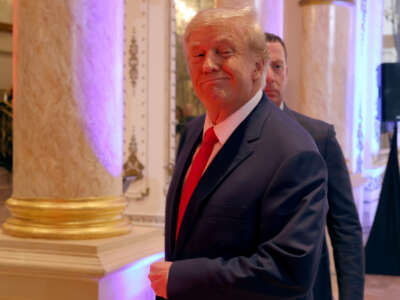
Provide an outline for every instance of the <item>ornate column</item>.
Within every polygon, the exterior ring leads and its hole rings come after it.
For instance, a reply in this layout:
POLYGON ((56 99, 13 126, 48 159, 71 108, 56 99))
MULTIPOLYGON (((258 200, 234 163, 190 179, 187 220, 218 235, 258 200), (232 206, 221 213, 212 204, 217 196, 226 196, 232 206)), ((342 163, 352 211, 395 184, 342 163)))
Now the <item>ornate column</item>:
POLYGON ((351 100, 351 78, 352 72, 351 68, 352 52, 351 38, 352 30, 352 16, 354 1, 329 1, 303 0, 299 2, 302 9, 302 29, 301 62, 300 70, 302 79, 300 91, 300 111, 306 115, 327 121, 335 125, 338 139, 344 150, 346 149, 346 121, 347 117, 346 104, 351 100))
POLYGON ((14 2, 14 42, 13 79, 15 92, 14 109, 14 151, 13 196, 6 202, 13 215, 3 226, 4 232, 14 236, 57 239, 83 239, 100 238, 128 233, 130 229, 128 222, 121 216, 126 204, 122 195, 121 174, 122 168, 123 116, 122 81, 123 49, 123 0, 113 1, 80 0, 66 1, 39 1, 19 0, 14 2))
POLYGON ((300 75, 300 101, 299 110, 306 115, 334 124, 337 138, 341 146, 348 164, 353 188, 353 192, 360 219, 362 220, 364 205, 364 188, 366 181, 360 174, 354 174, 352 167, 352 152, 353 130, 352 117, 354 101, 354 54, 355 46, 352 38, 354 33, 351 28, 356 25, 353 21, 354 1, 327 1, 303 0, 299 2, 302 9, 302 19, 300 75))
POLYGON ((313 117, 327 121, 335 125, 338 139, 346 158, 351 174, 355 199, 364 231, 370 225, 373 208, 371 203, 376 203, 379 194, 380 182, 383 169, 376 160, 379 149, 380 124, 378 120, 379 93, 378 70, 381 60, 383 1, 364 0, 330 1, 303 0, 299 2, 302 8, 301 83, 301 100, 300 111, 313 117))
POLYGON ((54 1, 15 0, 14 4, 14 87, 15 91, 14 112, 14 189, 12 198, 7 201, 14 217, 7 220, 0 235, 0 299, 83 300, 147 300, 155 299, 148 278, 149 264, 163 257, 162 230, 143 226, 134 228, 131 233, 129 223, 121 216, 126 204, 122 195, 123 101, 123 22, 124 0, 107 1, 87 0, 54 1))

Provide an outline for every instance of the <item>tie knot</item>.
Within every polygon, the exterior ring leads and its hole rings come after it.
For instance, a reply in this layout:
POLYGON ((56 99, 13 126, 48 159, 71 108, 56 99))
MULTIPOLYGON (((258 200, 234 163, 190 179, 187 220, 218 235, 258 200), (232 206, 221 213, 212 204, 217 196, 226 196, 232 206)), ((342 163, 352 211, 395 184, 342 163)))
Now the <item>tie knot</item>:
POLYGON ((209 144, 213 145, 218 142, 218 139, 215 133, 214 128, 215 127, 210 127, 205 133, 204 138, 202 143, 205 144, 209 144))

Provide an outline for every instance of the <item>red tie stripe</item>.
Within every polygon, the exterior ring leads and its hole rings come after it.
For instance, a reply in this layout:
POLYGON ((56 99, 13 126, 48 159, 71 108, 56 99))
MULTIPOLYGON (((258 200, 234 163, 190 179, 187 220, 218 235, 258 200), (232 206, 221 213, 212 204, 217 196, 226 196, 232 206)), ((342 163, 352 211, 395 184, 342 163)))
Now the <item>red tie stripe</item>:
POLYGON ((179 233, 180 227, 185 211, 190 199, 192 194, 196 187, 203 173, 212 152, 214 145, 218 142, 218 138, 215 134, 213 126, 206 131, 206 132, 199 150, 195 156, 192 163, 190 170, 183 187, 179 207, 177 224, 176 235, 176 239, 179 233))

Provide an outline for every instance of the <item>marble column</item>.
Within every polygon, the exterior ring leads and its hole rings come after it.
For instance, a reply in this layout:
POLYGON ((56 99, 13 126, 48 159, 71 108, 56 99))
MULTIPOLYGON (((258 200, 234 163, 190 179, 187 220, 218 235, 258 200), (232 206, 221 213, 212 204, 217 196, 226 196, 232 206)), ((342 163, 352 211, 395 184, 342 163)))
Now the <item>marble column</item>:
POLYGON ((14 107, 14 150, 13 193, 7 204, 13 215, 3 225, 3 230, 6 234, 22 237, 57 239, 92 239, 127 234, 130 230, 130 224, 121 215, 127 203, 122 196, 123 116, 123 22, 124 0, 108 1, 86 0, 54 1, 50 0, 34 1, 28 0, 13 1, 14 17, 14 39, 13 80, 15 92, 14 107))
POLYGON ((136 227, 130 232, 130 224, 121 216, 126 204, 122 195, 122 106, 123 25, 124 0, 107 1, 89 0, 43 0, 39 1, 15 0, 14 4, 14 86, 15 90, 14 107, 14 141, 13 196, 7 201, 14 217, 7 220, 0 235, 0 299, 83 300, 149 300, 155 298, 148 278, 149 264, 163 257, 163 234, 160 228, 136 227))
POLYGON ((299 2, 302 9, 302 33, 300 70, 301 74, 300 101, 299 109, 302 113, 315 118, 324 120, 335 125, 338 140, 344 150, 347 149, 348 140, 346 134, 347 110, 346 112, 347 103, 351 102, 352 84, 352 47, 351 43, 353 7, 353 1, 329 1, 303 0, 299 2))
POLYGON ((355 1, 329 1, 303 0, 299 2, 302 9, 302 16, 300 76, 300 101, 298 110, 306 115, 331 123, 335 126, 336 135, 345 157, 350 174, 353 189, 353 193, 360 220, 362 223, 364 212, 365 189, 368 182, 365 176, 352 168, 354 161, 353 155, 354 141, 358 135, 354 133, 353 115, 355 111, 356 103, 354 91, 355 59, 355 47, 354 35, 356 23, 354 19, 355 7, 355 1))
MULTIPOLYGON (((238 9, 248 7, 248 8, 252 8, 254 12, 255 12, 259 23, 262 28, 266 24, 267 24, 263 17, 265 6, 264 1, 266 0, 216 0, 216 7, 221 8, 233 8, 238 9)), ((282 4, 278 5, 278 9, 282 4)), ((268 5, 270 1, 268 0, 268 5)))

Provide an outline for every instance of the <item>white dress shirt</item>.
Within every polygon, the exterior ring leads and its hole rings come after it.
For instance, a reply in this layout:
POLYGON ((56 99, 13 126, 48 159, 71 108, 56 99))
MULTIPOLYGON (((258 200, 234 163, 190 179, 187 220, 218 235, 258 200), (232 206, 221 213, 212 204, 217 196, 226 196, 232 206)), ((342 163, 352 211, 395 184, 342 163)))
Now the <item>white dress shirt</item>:
MULTIPOLYGON (((217 137, 218 141, 214 146, 209 159, 205 168, 203 174, 209 165, 212 161, 236 128, 241 124, 257 105, 260 101, 262 97, 262 90, 260 89, 252 98, 236 111, 229 116, 221 122, 215 125, 212 122, 207 113, 206 116, 203 129, 203 139, 205 133, 210 127, 214 126, 214 130, 217 137)), ((200 147, 200 144, 196 150, 195 154, 193 155, 192 160, 196 156, 198 151, 200 147)), ((188 175, 191 167, 191 164, 186 174, 186 176, 188 175)))

